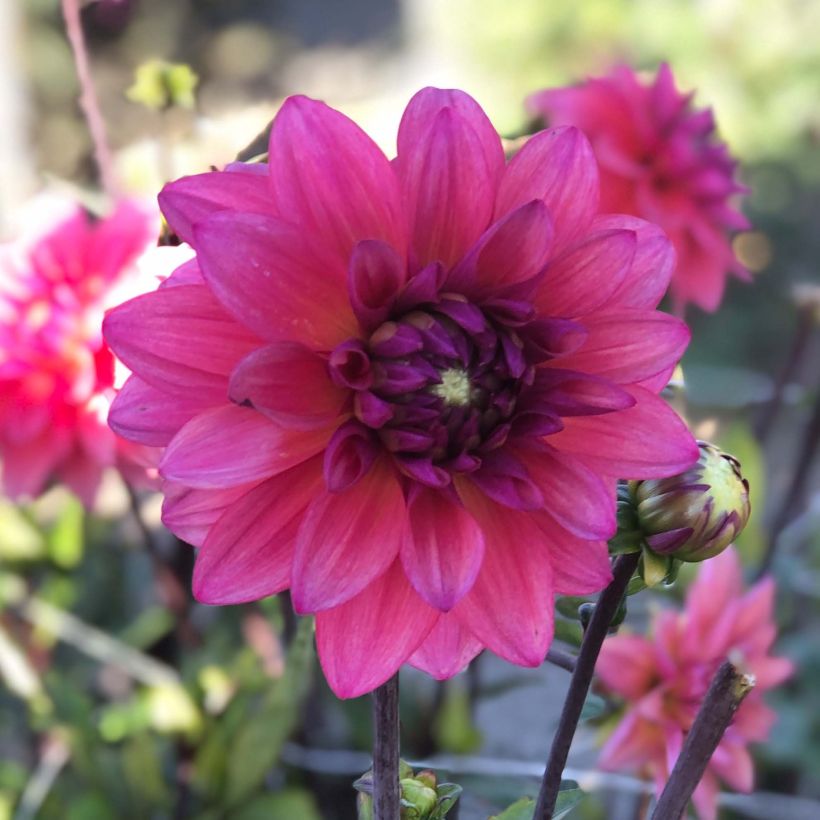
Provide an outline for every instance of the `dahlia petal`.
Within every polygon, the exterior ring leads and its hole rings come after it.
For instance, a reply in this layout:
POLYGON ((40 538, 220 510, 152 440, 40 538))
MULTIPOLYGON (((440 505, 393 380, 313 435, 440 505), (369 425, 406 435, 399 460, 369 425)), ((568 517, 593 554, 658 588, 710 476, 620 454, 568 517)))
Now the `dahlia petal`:
POLYGON ((561 452, 548 444, 528 441, 524 446, 508 448, 516 456, 543 497, 543 506, 558 523, 576 536, 590 540, 607 539, 613 536, 617 528, 615 514, 614 482, 607 483, 578 459, 561 452))
POLYGON ((550 437, 550 444, 562 452, 580 456, 595 471, 606 475, 627 478, 644 478, 669 476, 682 472, 694 464, 698 457, 698 448, 692 436, 678 415, 660 398, 639 386, 626 386, 637 402, 635 406, 613 414, 567 418, 564 429, 550 437))
MULTIPOLYGON (((86 453, 76 451, 56 466, 55 476, 75 494, 86 509, 92 509, 101 483, 104 465, 93 459, 86 453)), ((110 435, 110 431, 104 430, 103 435, 110 435)))
POLYGON ((163 478, 197 488, 210 489, 224 488, 265 479, 299 464, 324 449, 330 434, 329 430, 298 432, 283 429, 258 412, 249 408, 226 405, 207 410, 189 421, 173 438, 166 449, 160 464, 160 473, 163 478))
POLYGON ((540 312, 548 315, 571 318, 590 314, 606 303, 622 284, 633 262, 637 245, 636 233, 628 230, 608 230, 592 234, 551 262, 536 294, 535 303, 540 312))
POLYGON ((292 598, 294 607, 299 613, 327 610, 348 601, 386 571, 397 555, 404 535, 407 517, 403 493, 389 462, 383 458, 378 460, 361 480, 344 492, 327 492, 317 497, 308 508, 297 538, 292 581, 292 598))
POLYGON ((390 245, 377 240, 363 240, 354 247, 348 270, 348 288, 351 304, 357 319, 365 329, 373 329, 386 320, 397 295, 405 284, 406 268, 404 261, 390 245))
POLYGON ((534 199, 540 199, 546 204, 553 219, 556 250, 577 238, 585 231, 597 210, 599 200, 597 164, 587 138, 576 128, 562 126, 546 130, 534 135, 510 161, 501 180, 496 201, 495 214, 497 218, 534 199))
POLYGON ((397 182, 388 160, 375 143, 352 120, 322 103, 300 95, 286 100, 273 121, 269 146, 269 165, 276 203, 281 214, 311 235, 317 235, 334 249, 338 259, 346 264, 354 245, 364 239, 381 239, 403 253, 406 243, 397 182))
POLYGON ((263 214, 270 216, 277 216, 269 178, 252 174, 223 171, 214 171, 207 173, 183 177, 165 185, 158 197, 160 208, 174 232, 186 243, 194 245, 194 225, 214 214, 223 211, 263 214))
POLYGON ((630 635, 615 635, 605 640, 595 668, 596 673, 608 690, 630 701, 636 701, 646 694, 655 682, 658 674, 654 661, 654 648, 652 642, 643 637, 630 635))
POLYGON ((544 498, 536 483, 531 479, 522 463, 508 452, 495 451, 482 455, 481 467, 476 471, 469 474, 469 478, 482 492, 495 501, 509 508, 523 510, 531 510, 540 509, 544 504, 544 498))
POLYGON ((692 801, 697 811, 699 820, 717 820, 718 816, 717 805, 717 801, 719 793, 719 785, 717 779, 712 773, 707 770, 693 793, 692 801))
POLYGON ((483 533, 475 520, 453 495, 418 485, 410 490, 408 501, 408 526, 400 553, 403 566, 411 583, 421 597, 434 608, 447 613, 467 593, 473 584, 480 568, 484 551, 483 533))
POLYGON ((621 230, 633 231, 636 235, 637 245, 632 263, 622 283, 609 300, 608 307, 641 308, 651 309, 657 306, 667 289, 675 269, 676 257, 674 246, 661 228, 652 223, 636 217, 617 214, 619 215, 602 215, 595 218, 592 224, 592 231, 621 230))
POLYGON ((70 451, 71 443, 67 435, 58 431, 46 430, 40 437, 29 442, 6 446, 3 450, 2 469, 3 488, 7 496, 13 500, 37 497, 43 490, 57 464, 70 451))
POLYGON ((217 298, 238 321, 268 341, 296 341, 316 349, 328 350, 358 332, 348 299, 344 269, 341 264, 322 257, 310 235, 281 221, 258 215, 223 212, 197 224, 194 231, 200 266, 207 281, 217 298))
POLYGON ((159 219, 142 204, 130 199, 123 199, 117 202, 113 212, 104 219, 95 224, 88 234, 84 269, 92 275, 100 275, 108 283, 115 283, 125 270, 146 248, 159 229, 159 219))
POLYGON ((314 458, 262 482, 231 504, 210 530, 197 556, 192 581, 194 597, 202 603, 214 605, 236 604, 256 600, 279 592, 289 586, 295 539, 301 514, 322 486, 321 458, 314 458))
POLYGON ((431 262, 440 261, 449 267, 456 263, 476 241, 490 222, 495 185, 494 170, 488 165, 484 145, 469 121, 455 109, 444 106, 424 128, 411 127, 412 139, 408 133, 408 125, 404 117, 399 129, 399 149, 396 162, 409 224, 411 245, 416 265, 421 268, 431 262))
POLYGON ((324 475, 327 489, 332 492, 342 492, 356 483, 367 473, 380 453, 380 449, 374 438, 372 431, 355 421, 349 421, 338 428, 331 437, 324 454, 324 475))
POLYGON ((196 258, 187 260, 174 269, 172 273, 158 285, 159 289, 174 287, 182 285, 206 285, 205 281, 196 258))
POLYGON ((217 404, 224 402, 224 397, 217 392, 190 391, 180 394, 172 394, 157 389, 133 374, 126 381, 112 403, 107 421, 116 434, 128 440, 151 446, 166 446, 183 425, 196 415, 217 404))
POLYGON ((635 309, 623 309, 598 313, 583 319, 588 335, 586 342, 580 349, 556 362, 561 368, 596 374, 621 384, 640 383, 662 373, 667 373, 678 361, 685 350, 691 335, 685 323, 675 317, 660 312, 635 309))
POLYGON ((340 389, 330 379, 326 359, 298 343, 280 342, 253 351, 240 361, 231 374, 228 391, 229 399, 238 405, 251 406, 280 425, 289 429, 308 430, 326 427, 338 418, 347 397, 347 391, 340 389))
POLYGON ((483 563, 473 587, 452 611, 461 623, 479 641, 501 657, 516 665, 537 666, 542 662, 553 636, 553 577, 543 535, 528 514, 509 510, 490 501, 466 481, 460 478, 457 482, 460 497, 484 531, 485 551, 483 563))
POLYGON ((537 370, 532 387, 524 393, 516 406, 518 410, 535 411, 546 409, 559 417, 586 415, 596 415, 626 409, 635 405, 635 399, 622 388, 608 380, 575 370, 567 370, 556 367, 542 367, 537 370))
POLYGON ((332 690, 340 698, 357 697, 376 688, 390 678, 413 653, 436 623, 437 612, 422 601, 407 581, 400 563, 397 559, 386 572, 347 602, 316 615, 316 635, 318 654, 326 678, 332 690))
POLYGON ((629 711, 623 718, 604 744, 599 757, 599 766, 606 771, 638 768, 646 764, 652 757, 653 750, 657 743, 656 738, 656 730, 651 727, 634 711, 629 711))
POLYGON ((530 280, 542 271, 549 258, 553 237, 552 219, 548 210, 541 200, 533 200, 507 214, 488 229, 448 276, 446 288, 458 291, 474 291, 484 293, 530 280))
POLYGON ((128 368, 154 387, 176 395, 199 390, 211 397, 226 394, 227 376, 240 359, 260 344, 258 338, 232 319, 205 286, 190 285, 162 289, 136 297, 107 313, 102 327, 106 340, 117 356, 128 368))
POLYGON ((437 680, 445 680, 462 671, 483 648, 482 644, 462 626, 453 614, 441 614, 433 628, 409 659, 411 665, 427 673, 437 680))
POLYGON ((227 509, 256 485, 250 484, 221 489, 196 489, 164 480, 162 487, 163 494, 162 517, 163 524, 180 539, 194 546, 201 546, 212 527, 227 509))
POLYGON ((752 791, 754 787, 754 764, 747 748, 739 743, 731 741, 724 737, 709 762, 709 768, 729 785, 734 790, 747 793, 752 791))

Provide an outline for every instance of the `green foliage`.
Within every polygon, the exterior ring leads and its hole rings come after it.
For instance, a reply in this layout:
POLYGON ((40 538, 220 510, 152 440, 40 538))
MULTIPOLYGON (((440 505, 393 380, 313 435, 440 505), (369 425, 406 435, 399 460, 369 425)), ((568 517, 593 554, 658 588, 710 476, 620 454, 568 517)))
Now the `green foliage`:
POLYGON ((198 83, 198 76, 188 64, 176 64, 161 60, 150 60, 137 67, 134 82, 126 93, 128 99, 152 109, 165 109, 175 106, 186 108, 193 108, 195 101, 194 91, 198 83))
MULTIPOLYGON (((572 781, 564 781, 556 802, 555 810, 552 816, 552 820, 558 820, 565 817, 580 803, 584 796, 584 792, 572 781)), ((532 820, 535 808, 535 799, 525 797, 518 800, 498 815, 494 815, 490 820, 532 820)))

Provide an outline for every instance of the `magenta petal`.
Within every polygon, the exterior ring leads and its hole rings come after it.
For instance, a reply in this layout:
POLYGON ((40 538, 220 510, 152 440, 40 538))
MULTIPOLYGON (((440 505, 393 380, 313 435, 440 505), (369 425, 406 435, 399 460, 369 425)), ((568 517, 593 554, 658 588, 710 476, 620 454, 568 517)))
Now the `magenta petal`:
POLYGON ((316 638, 319 657, 326 679, 336 695, 341 698, 357 697, 374 689, 390 678, 411 655, 436 623, 437 612, 422 601, 407 581, 400 563, 397 559, 389 569, 349 601, 326 611, 319 612, 316 617, 316 638))
POLYGON ((383 240, 403 253, 406 243, 397 181, 389 162, 377 145, 352 120, 322 103, 300 95, 286 100, 273 121, 269 146, 269 165, 276 203, 283 217, 332 248, 337 258, 346 264, 354 245, 365 238, 383 240))
POLYGON ((156 389, 132 374, 127 380, 115 398, 109 411, 108 422, 114 432, 128 440, 151 446, 166 446, 180 428, 196 415, 221 401, 217 395, 209 399, 207 392, 192 391, 182 394, 172 394, 156 389))
POLYGON ((465 482, 459 481, 459 494, 484 531, 486 549, 483 563, 473 588, 454 608, 453 613, 469 632, 488 648, 510 662, 525 666, 536 666, 542 662, 553 635, 553 586, 551 565, 546 551, 545 538, 530 514, 508 510, 491 502, 465 482))
POLYGON ((631 386, 626 388, 638 401, 635 406, 616 413, 594 416, 567 418, 563 430, 551 436, 550 443, 562 452, 580 456, 594 470, 606 475, 632 479, 669 476, 682 472, 694 464, 698 457, 699 451, 693 437, 679 416, 661 399, 641 387, 631 386))
POLYGON ((127 367, 151 385, 170 393, 177 394, 195 391, 208 394, 208 398, 226 394, 227 376, 240 359, 260 344, 259 339, 232 318, 205 287, 198 284, 160 289, 137 297, 107 312, 102 328, 106 340, 117 356, 127 367))
POLYGON ((511 160, 501 181, 496 202, 495 213, 497 218, 534 199, 543 200, 552 216, 557 248, 563 246, 577 238, 585 231, 598 209, 599 197, 597 164, 590 145, 585 136, 578 129, 571 127, 559 127, 543 131, 533 136, 511 160))
POLYGON ((615 490, 614 481, 607 482, 577 459, 567 455, 544 443, 528 441, 525 446, 511 448, 543 495, 543 507, 559 524, 580 538, 593 539, 607 539, 613 536, 616 530, 615 513, 615 490))
POLYGON ((675 268, 676 258, 674 247, 662 229, 651 223, 636 217, 621 215, 604 215, 595 218, 592 227, 593 231, 619 230, 630 230, 636 234, 637 242, 635 254, 630 268, 619 287, 608 302, 608 307, 655 308, 667 290, 675 268))
POLYGON ((227 171, 215 172, 183 177, 165 185, 158 197, 159 205, 169 224, 184 242, 193 244, 193 225, 222 210, 238 212, 265 214, 273 217, 277 214, 268 177, 227 171))
POLYGON ((259 484, 232 503, 211 529, 197 556, 192 582, 194 596, 199 602, 215 605, 235 604, 259 599, 277 593, 289 586, 295 538, 301 514, 322 486, 321 460, 316 457, 259 484))
POLYGON ((442 614, 429 634, 409 659, 411 665, 425 672, 438 680, 445 680, 462 671, 483 648, 482 644, 451 614, 442 614))
POLYGON ((326 492, 317 497, 310 506, 298 534, 293 568, 292 593, 294 608, 300 613, 326 610, 348 601, 386 571, 397 555, 405 532, 407 517, 403 493, 389 462, 383 458, 376 462, 361 480, 344 492, 326 492))
POLYGON ((632 231, 614 230, 592 234, 581 243, 573 246, 560 257, 551 262, 543 279, 540 283, 535 302, 540 311, 546 315, 572 318, 589 314, 607 302, 622 284, 632 264, 637 244, 636 234, 632 231))
POLYGON ((211 528, 230 506, 253 488, 254 483, 221 489, 196 489, 164 480, 162 490, 164 496, 162 508, 162 523, 179 538, 195 546, 202 546, 211 528))
POLYGON ((562 417, 584 415, 596 415, 625 409, 635 404, 635 399, 621 387, 606 379, 575 370, 566 370, 556 367, 541 367, 536 372, 534 382, 531 388, 523 394, 517 405, 518 411, 551 413, 562 417))
POLYGON ((203 412, 187 423, 170 442, 160 464, 160 473, 165 479, 200 488, 223 488, 265 479, 299 464, 324 449, 330 434, 328 430, 297 432, 284 429, 253 409, 226 405, 203 412))
POLYGON ((496 289, 521 283, 535 277, 544 267, 549 257, 553 238, 552 219, 544 203, 539 200, 534 200, 512 211, 490 227, 448 277, 447 288, 455 291, 477 289, 479 293, 491 292, 496 289))
POLYGON ((384 242, 373 240, 366 240, 356 244, 351 257, 348 272, 348 287, 351 304, 358 320, 366 329, 373 329, 386 320, 397 295, 404 285, 406 274, 406 263, 393 248, 384 242))
POLYGON ((661 312, 633 309, 622 309, 598 313, 585 319, 583 323, 589 333, 586 342, 581 349, 555 363, 562 368, 596 374, 621 384, 639 383, 660 374, 665 374, 677 363, 685 350, 690 338, 690 330, 680 319, 661 312))
POLYGON ((482 492, 500 504, 513 509, 532 510, 543 508, 544 498, 536 483, 532 480, 523 464, 508 452, 495 450, 481 456, 482 465, 476 472, 470 473, 469 478, 482 492))
POLYGON ((401 559, 408 577, 419 595, 432 606, 441 611, 448 611, 469 591, 481 566, 484 550, 484 539, 480 527, 452 493, 415 485, 410 492, 408 502, 409 524, 401 550, 401 559))
POLYGON ((326 358, 296 343, 281 342, 255 350, 239 362, 230 377, 228 395, 235 404, 253 407, 283 427, 299 430, 309 430, 327 426, 338 418, 348 392, 339 388, 329 378, 326 358))
POLYGON ((344 267, 326 256, 311 235, 281 221, 258 215, 222 212, 197 225, 194 232, 200 266, 207 281, 217 298, 241 323, 268 341, 296 341, 316 349, 327 350, 357 333, 357 327, 348 299, 344 267))
POLYGON ((348 489, 366 475, 378 456, 380 449, 371 430, 356 421, 349 421, 338 428, 331 437, 324 454, 324 466, 323 470, 327 489, 332 492, 341 492, 348 489))
POLYGON ((468 120, 452 108, 444 107, 423 128, 413 127, 408 135, 407 113, 399 130, 399 150, 396 162, 410 229, 411 244, 416 266, 421 267, 439 260, 449 267, 458 261, 480 236, 490 223, 495 188, 494 169, 488 166, 484 145, 468 120))

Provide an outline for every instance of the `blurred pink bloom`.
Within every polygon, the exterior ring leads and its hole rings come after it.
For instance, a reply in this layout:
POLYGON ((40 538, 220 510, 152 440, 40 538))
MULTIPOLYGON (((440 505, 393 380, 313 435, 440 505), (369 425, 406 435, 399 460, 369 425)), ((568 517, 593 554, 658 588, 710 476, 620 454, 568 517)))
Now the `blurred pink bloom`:
POLYGON ((670 67, 663 63, 653 82, 646 84, 627 66, 616 67, 607 77, 590 79, 579 86, 541 91, 529 98, 528 107, 554 125, 570 124, 582 129, 591 142, 601 169, 601 194, 603 210, 632 214, 661 225, 672 241, 678 254, 678 265, 671 282, 671 293, 678 309, 691 302, 708 311, 716 310, 721 300, 729 270, 742 279, 749 279, 747 270, 735 259, 729 233, 749 228, 747 220, 730 204, 735 195, 746 190, 734 180, 736 164, 724 144, 716 140, 714 118, 711 109, 696 109, 691 105, 692 94, 681 94, 676 88, 670 67))
POLYGON ((110 217, 93 223, 75 203, 46 195, 35 200, 24 215, 25 234, 15 241, 0 247, 0 456, 4 491, 14 499, 35 497, 45 489, 49 481, 55 478, 69 486, 89 508, 92 504, 104 468, 113 464, 129 471, 134 479, 145 475, 146 449, 117 438, 105 422, 114 393, 115 359, 102 337, 101 324, 105 308, 134 293, 135 260, 147 247, 159 221, 134 202, 122 201, 110 217))
POLYGON ((763 703, 763 694, 790 676, 793 667, 789 660, 772 657, 769 652, 777 634, 773 618, 774 582, 769 577, 744 592, 741 565, 733 547, 702 564, 696 582, 689 588, 684 612, 661 611, 655 614, 651 639, 621 634, 605 641, 596 670, 606 688, 628 701, 626 713, 602 750, 601 765, 610 770, 633 770, 654 778, 658 794, 662 790, 716 670, 728 658, 756 676, 756 686, 741 705, 719 745, 693 798, 702 820, 716 818, 716 800, 720 779, 736 790, 748 792, 753 789, 753 763, 746 745, 766 740, 776 715, 763 703))
POLYGON ((159 470, 165 481, 164 521, 177 535, 200 547, 193 580, 195 597, 209 604, 232 604, 290 589, 297 612, 315 613, 319 654, 330 685, 344 698, 378 687, 406 661, 444 679, 462 669, 484 646, 517 665, 539 665, 552 639, 553 594, 598 591, 611 578, 606 539, 614 532, 614 476, 652 476, 678 473, 696 460, 698 449, 679 417, 657 396, 689 340, 685 324, 653 309, 667 286, 674 252, 660 229, 633 217, 598 214, 597 167, 586 139, 574 128, 538 133, 507 166, 498 136, 478 104, 463 92, 425 89, 411 100, 398 131, 398 157, 391 162, 354 122, 323 104, 300 96, 287 100, 275 119, 270 138, 270 167, 240 165, 170 183, 159 199, 172 228, 196 249, 197 260, 181 267, 158 291, 132 300, 107 314, 105 337, 134 374, 111 408, 110 425, 131 440, 166 448, 159 470))

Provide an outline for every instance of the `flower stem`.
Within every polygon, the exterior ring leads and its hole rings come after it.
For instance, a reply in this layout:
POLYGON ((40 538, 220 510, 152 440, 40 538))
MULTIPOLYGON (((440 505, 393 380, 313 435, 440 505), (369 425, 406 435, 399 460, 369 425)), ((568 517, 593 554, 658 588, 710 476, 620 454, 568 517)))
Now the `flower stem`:
POLYGON ((373 798, 374 820, 400 820, 399 756, 399 693, 398 672, 393 677, 373 692, 374 738, 373 763, 373 798))
POLYGON ((88 126, 94 148, 95 159, 103 188, 110 197, 115 198, 118 192, 113 166, 113 159, 107 139, 105 123, 101 113, 91 73, 87 48, 81 22, 79 0, 62 0, 62 8, 66 26, 67 35, 72 51, 81 92, 79 101, 88 126))
POLYGON ((680 753, 652 816, 653 820, 671 820, 682 817, 690 799, 702 777, 714 752, 740 704, 755 685, 754 676, 740 671, 728 659, 718 670, 710 685, 709 689, 683 745, 680 753))
POLYGON ((619 556, 614 563, 612 583, 602 592, 596 605, 585 634, 572 676, 569 689, 553 741, 532 820, 549 820, 552 816, 559 792, 561 779, 571 744, 592 679, 595 665, 602 645, 612 621, 621 603, 628 583, 639 561, 640 551, 619 556))

